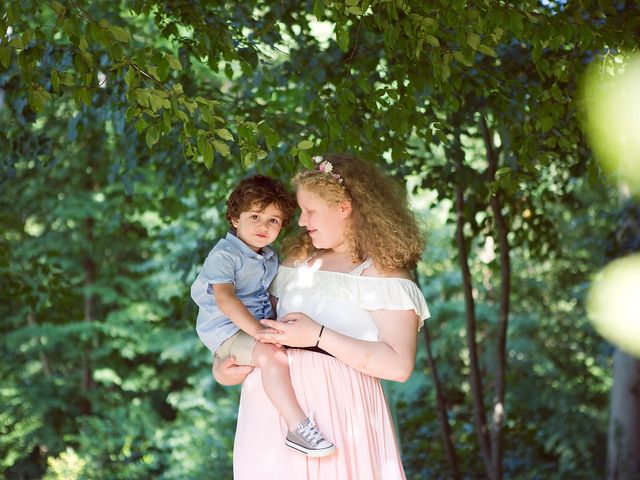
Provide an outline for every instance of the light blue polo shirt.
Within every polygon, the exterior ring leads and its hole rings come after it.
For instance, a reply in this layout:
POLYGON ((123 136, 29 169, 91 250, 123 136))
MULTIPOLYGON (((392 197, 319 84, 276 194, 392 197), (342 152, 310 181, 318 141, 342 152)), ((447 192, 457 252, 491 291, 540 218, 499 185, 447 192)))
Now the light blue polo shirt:
POLYGON ((196 330, 202 342, 214 353, 225 340, 237 332, 239 328, 217 307, 212 285, 216 284, 229 283, 235 285, 235 295, 258 320, 272 317, 273 311, 269 298, 268 288, 278 270, 278 258, 273 249, 267 246, 257 253, 232 233, 228 233, 225 238, 221 239, 209 253, 200 272, 191 287, 191 297, 199 307, 196 326, 196 330))

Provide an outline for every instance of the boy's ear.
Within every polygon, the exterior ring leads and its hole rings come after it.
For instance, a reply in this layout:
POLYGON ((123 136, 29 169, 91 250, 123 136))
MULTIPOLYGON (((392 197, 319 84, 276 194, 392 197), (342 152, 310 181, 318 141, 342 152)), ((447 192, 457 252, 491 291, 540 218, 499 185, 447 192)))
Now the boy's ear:
POLYGON ((231 218, 231 222, 233 226, 233 227, 237 229, 239 224, 239 218, 231 218))

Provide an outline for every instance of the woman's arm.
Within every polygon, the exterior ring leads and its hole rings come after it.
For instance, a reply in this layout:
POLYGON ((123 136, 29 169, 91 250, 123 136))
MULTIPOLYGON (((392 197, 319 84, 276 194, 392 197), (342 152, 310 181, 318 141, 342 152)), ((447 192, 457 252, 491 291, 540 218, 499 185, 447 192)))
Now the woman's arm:
POLYGON ((214 357, 212 369, 212 373, 216 381, 221 384, 227 386, 241 384, 249 373, 253 370, 254 366, 236 365, 235 362, 235 357, 229 357, 222 361, 218 361, 218 359, 214 357))
POLYGON ((262 341, 297 347, 318 346, 360 372, 380 378, 402 382, 407 381, 414 369, 417 341, 418 318, 414 310, 393 311, 389 310, 378 310, 371 313, 379 331, 379 341, 368 341, 352 338, 325 327, 318 342, 321 326, 305 314, 297 312, 290 313, 278 321, 262 320, 263 324, 279 331, 258 334, 257 338, 262 341))

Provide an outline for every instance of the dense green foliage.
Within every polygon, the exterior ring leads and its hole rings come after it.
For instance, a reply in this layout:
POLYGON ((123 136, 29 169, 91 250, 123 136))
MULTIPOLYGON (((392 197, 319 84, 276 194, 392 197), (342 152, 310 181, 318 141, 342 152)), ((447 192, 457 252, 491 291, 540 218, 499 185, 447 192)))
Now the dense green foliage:
MULTIPOLYGON (((476 338, 488 413, 497 379, 496 353, 501 277, 493 199, 498 199, 508 232, 512 271, 507 352, 503 469, 506 478, 600 478, 605 466, 601 444, 606 432, 610 348, 591 329, 582 306, 589 277, 604 261, 618 219, 616 206, 580 132, 579 79, 586 66, 637 48, 640 13, 634 2, 467 2, 458 0, 250 2, 136 0, 131 2, 27 1, 6 2, 0 13, 0 364, 0 471, 8 478, 174 479, 229 478, 238 388, 222 388, 211 379, 209 356, 194 334, 195 312, 188 288, 213 241, 226 230, 222 210, 228 190, 242 175, 257 171, 286 178, 318 152, 346 150, 361 153, 407 183, 428 232, 429 245, 417 274, 434 316, 427 322, 461 471, 466 478, 487 478, 475 432, 465 314, 455 222, 462 217, 477 318, 476 338), (464 195, 461 210, 455 201, 457 191, 464 195)), ((389 385, 408 478, 450 478, 449 468, 440 437, 432 373, 422 344, 415 375, 404 385, 389 385)))

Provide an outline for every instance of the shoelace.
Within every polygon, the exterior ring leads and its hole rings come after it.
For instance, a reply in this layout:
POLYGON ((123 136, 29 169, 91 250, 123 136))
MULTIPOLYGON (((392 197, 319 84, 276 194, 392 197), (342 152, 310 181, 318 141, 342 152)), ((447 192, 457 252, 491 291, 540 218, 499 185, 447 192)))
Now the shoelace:
POLYGON ((298 434, 302 437, 307 441, 316 447, 323 439, 323 435, 316 429, 315 421, 314 423, 311 419, 307 424, 298 431, 298 434))

